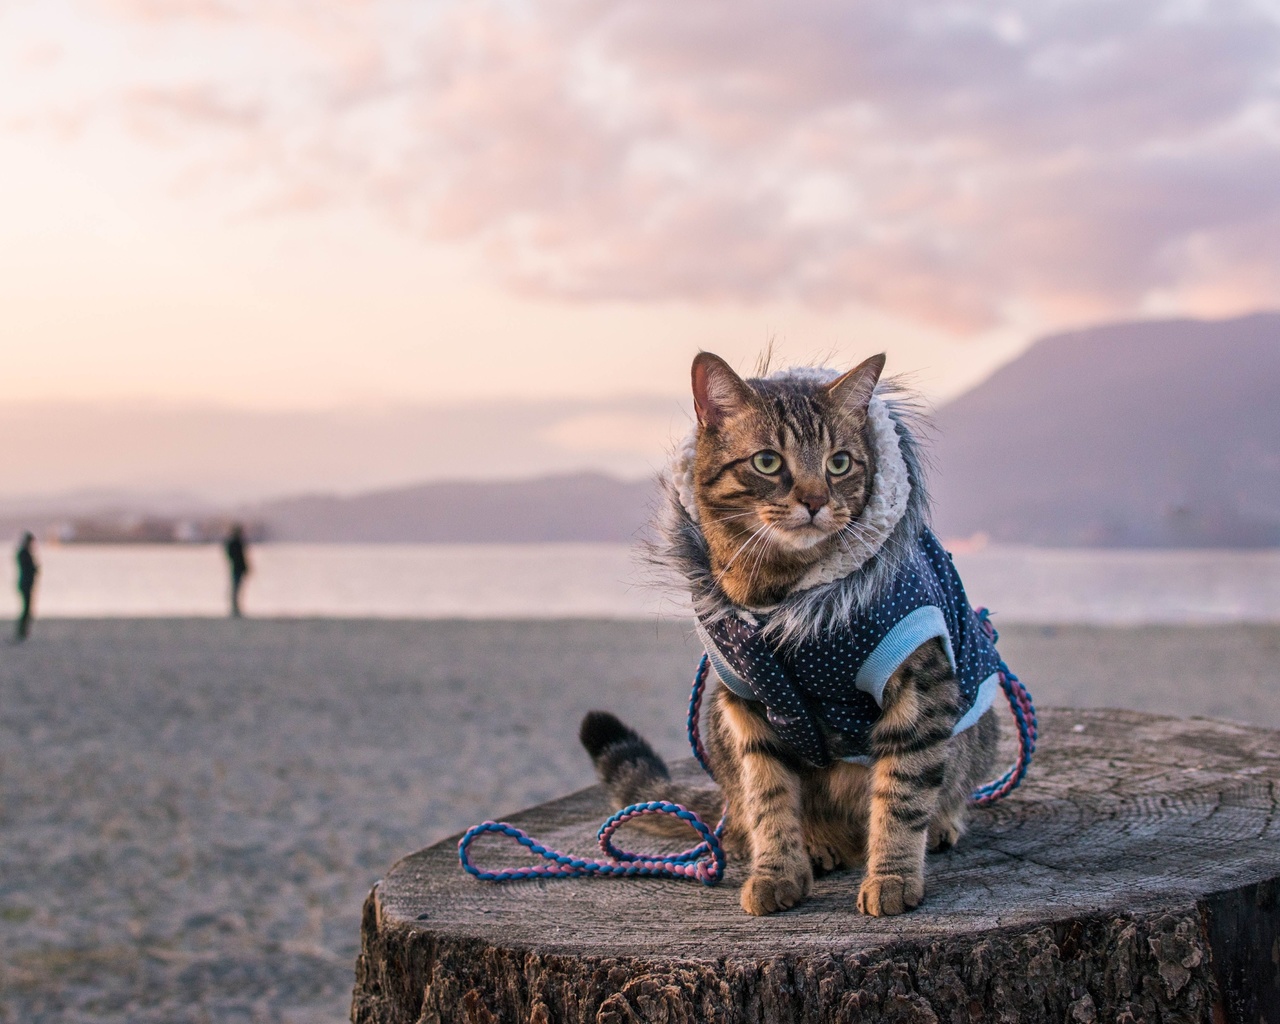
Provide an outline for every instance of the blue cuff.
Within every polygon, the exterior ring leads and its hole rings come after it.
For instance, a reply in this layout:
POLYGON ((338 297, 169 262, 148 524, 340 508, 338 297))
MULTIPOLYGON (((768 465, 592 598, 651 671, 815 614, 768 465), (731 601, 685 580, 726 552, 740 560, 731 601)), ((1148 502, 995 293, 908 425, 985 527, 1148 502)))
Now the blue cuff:
POLYGON ((945 618, 940 608, 930 605, 916 608, 893 626, 860 668, 855 679, 855 687, 873 696, 878 706, 882 704, 883 690, 888 681, 901 665, 921 644, 936 637, 942 639, 952 670, 956 672, 956 663, 945 618))
POLYGON ((953 728, 953 735, 959 734, 974 725, 986 710, 990 708, 1000 687, 1000 674, 998 670, 981 683, 975 696, 974 703, 970 709, 953 728))
MULTIPOLYGON (((990 676, 979 686, 974 703, 970 709, 953 728, 952 735, 957 735, 974 725, 991 706, 1000 687, 999 671, 990 676)), ((857 755, 840 758, 845 762, 867 765, 872 764, 872 758, 868 755, 857 755)))

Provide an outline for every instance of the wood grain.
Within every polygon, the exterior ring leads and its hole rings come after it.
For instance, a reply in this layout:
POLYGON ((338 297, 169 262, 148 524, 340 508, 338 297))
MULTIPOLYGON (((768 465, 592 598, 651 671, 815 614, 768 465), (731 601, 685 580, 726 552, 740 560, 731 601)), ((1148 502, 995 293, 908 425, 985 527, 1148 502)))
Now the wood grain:
MULTIPOLYGON (((721 887, 652 879, 575 879, 494 884, 474 880, 458 867, 455 837, 405 858, 393 867, 366 900, 351 1019, 359 1024, 412 1022, 849 1021, 1124 1021, 1280 1021, 1276 935, 1280 876, 1280 733, 1216 720, 1157 717, 1123 710, 1042 710, 1042 743, 1028 780, 1010 799, 975 813, 971 830, 957 849, 929 859, 925 903, 907 916, 873 919, 856 913, 859 870, 819 878, 813 896, 797 909, 764 918, 748 917, 737 904, 744 866, 732 863, 721 887)), ((513 816, 510 820, 549 845, 593 857, 595 829, 613 809, 598 786, 513 816)), ((485 866, 528 863, 513 842, 485 838, 472 849, 485 866)), ((661 840, 632 833, 630 849, 659 849, 661 840)), ((676 770, 696 778, 691 760, 676 770)))

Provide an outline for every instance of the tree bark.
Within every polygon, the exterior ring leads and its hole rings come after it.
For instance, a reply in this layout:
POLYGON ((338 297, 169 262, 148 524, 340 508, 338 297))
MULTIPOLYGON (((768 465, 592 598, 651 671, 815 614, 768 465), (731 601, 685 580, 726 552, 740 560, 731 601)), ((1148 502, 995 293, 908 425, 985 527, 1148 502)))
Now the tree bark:
MULTIPOLYGON (((1041 746, 1026 782, 1008 800, 974 812, 970 831, 955 850, 929 858, 924 905, 901 918, 868 918, 855 911, 860 871, 838 872, 819 879, 809 900, 788 913, 753 919, 737 905, 744 865, 731 861, 725 881, 713 889, 688 881, 600 878, 487 883, 461 872, 454 838, 407 857, 373 888, 365 904, 352 1017, 356 1024, 722 1022, 1054 1022, 1269 1024, 1280 1021, 1280 832, 1276 795, 1280 774, 1280 733, 1208 719, 1181 720, 1121 711, 1053 709, 1041 711, 1041 746)), ((511 821, 551 847, 594 857, 594 831, 613 809, 599 786, 515 815, 511 821)), ((513 841, 485 837, 471 849, 484 866, 529 864, 513 841)), ((634 832, 621 844, 631 849, 658 849, 662 841, 634 832)), ((677 769, 695 778, 692 760, 677 769)))

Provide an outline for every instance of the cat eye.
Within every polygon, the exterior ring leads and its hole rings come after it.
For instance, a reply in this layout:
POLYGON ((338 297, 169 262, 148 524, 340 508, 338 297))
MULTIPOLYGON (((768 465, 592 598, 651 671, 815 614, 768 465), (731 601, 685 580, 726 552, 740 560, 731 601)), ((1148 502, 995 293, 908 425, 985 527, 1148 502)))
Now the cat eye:
POLYGON ((848 473, 852 467, 853 461, 849 452, 841 451, 833 454, 828 458, 826 466, 829 473, 833 476, 842 476, 848 473))
POLYGON ((752 465, 756 470, 765 475, 775 475, 782 469, 783 459, 778 453, 771 450, 764 450, 755 454, 752 458, 752 465))

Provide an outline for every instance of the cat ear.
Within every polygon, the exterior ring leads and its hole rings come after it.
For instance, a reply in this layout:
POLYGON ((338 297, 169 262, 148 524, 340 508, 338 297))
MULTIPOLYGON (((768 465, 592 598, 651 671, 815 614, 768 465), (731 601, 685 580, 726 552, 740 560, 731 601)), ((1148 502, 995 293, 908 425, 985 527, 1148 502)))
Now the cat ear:
POLYGON ((753 398, 753 392, 724 360, 710 352, 701 352, 694 360, 692 366, 692 387, 696 414, 699 425, 705 427, 717 427, 725 419, 749 405, 753 398))
POLYGON ((885 354, 881 353, 867 359, 826 386, 826 392, 834 401, 840 412, 845 415, 865 412, 884 367, 886 360, 885 354))

